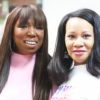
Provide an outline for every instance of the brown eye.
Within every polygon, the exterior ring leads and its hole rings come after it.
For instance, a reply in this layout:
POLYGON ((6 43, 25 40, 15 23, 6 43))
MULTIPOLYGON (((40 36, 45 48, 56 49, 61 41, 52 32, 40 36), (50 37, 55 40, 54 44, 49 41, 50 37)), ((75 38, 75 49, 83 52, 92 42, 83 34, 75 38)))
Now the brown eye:
POLYGON ((25 25, 22 25, 19 27, 23 28, 27 28, 29 26, 25 25))
POLYGON ((75 38, 75 36, 74 35, 70 35, 69 38, 75 38))
POLYGON ((86 38, 90 37, 90 35, 85 35, 82 37, 86 38))
POLYGON ((35 28, 41 30, 43 29, 41 26, 39 26, 37 27, 35 28))

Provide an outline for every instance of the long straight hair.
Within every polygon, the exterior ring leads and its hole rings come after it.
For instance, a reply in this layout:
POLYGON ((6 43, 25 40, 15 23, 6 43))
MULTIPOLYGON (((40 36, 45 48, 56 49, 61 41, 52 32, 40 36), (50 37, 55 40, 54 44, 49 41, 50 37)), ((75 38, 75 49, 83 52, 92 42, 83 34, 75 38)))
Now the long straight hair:
POLYGON ((36 53, 36 60, 35 65, 33 70, 32 83, 32 92, 33 100, 48 100, 49 98, 50 89, 52 88, 52 84, 48 77, 47 68, 47 66, 50 60, 51 60, 51 56, 48 53, 48 36, 47 21, 45 16, 42 10, 37 7, 36 7, 32 5, 22 5, 24 6, 19 6, 14 9, 10 14, 8 18, 4 33, 0 48, 0 91, 1 93, 5 85, 9 75, 10 66, 11 56, 11 50, 13 50, 13 41, 12 36, 13 38, 14 27, 18 19, 19 19, 19 24, 26 24, 31 17, 31 21, 34 21, 34 26, 38 26, 38 25, 43 27, 44 31, 44 36, 42 45, 38 51, 36 53), (35 93, 34 91, 35 89, 35 93))
POLYGON ((97 13, 92 10, 88 9, 82 9, 78 10, 74 12, 72 12, 64 16, 65 17, 61 20, 58 30, 57 39, 55 51, 53 57, 53 58, 49 64, 48 67, 48 72, 51 80, 58 85, 62 84, 63 82, 68 80, 68 76, 70 71, 71 63, 72 65, 72 58, 70 57, 69 59, 65 58, 64 59, 64 54, 67 49, 65 43, 65 35, 66 31, 65 28, 68 20, 73 17, 78 17, 86 20, 93 26, 94 32, 94 46, 93 46, 91 54, 87 60, 86 67, 88 72, 92 75, 98 77, 96 76, 100 75, 100 43, 99 45, 100 41, 100 17, 97 13))

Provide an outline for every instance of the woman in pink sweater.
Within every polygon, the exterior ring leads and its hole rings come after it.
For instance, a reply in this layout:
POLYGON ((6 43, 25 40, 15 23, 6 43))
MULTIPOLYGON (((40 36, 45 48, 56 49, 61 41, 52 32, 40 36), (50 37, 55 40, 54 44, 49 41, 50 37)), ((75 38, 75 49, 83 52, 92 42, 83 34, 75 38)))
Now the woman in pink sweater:
POLYGON ((42 10, 32 5, 22 5, 24 6, 19 6, 14 9, 10 14, 7 20, 3 38, 1 43, 0 52, 0 100, 47 100, 51 97, 56 90, 57 88, 57 86, 53 84, 52 86, 52 84, 48 77, 47 68, 47 66, 51 58, 51 57, 48 53, 48 34, 47 23, 46 18, 42 10))

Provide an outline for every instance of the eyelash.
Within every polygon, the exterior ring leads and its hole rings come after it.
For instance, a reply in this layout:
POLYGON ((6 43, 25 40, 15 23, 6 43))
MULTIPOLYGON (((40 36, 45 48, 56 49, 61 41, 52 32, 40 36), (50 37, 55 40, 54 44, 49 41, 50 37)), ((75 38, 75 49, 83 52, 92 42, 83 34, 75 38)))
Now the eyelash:
MULTIPOLYGON (((27 28, 29 26, 25 25, 23 25, 19 27, 23 28, 27 28)), ((43 28, 39 26, 37 27, 36 28, 36 29, 40 30, 44 29, 43 28)))
POLYGON ((25 25, 23 25, 19 27, 23 28, 27 28, 29 26, 25 25))
POLYGON ((90 37, 90 35, 85 35, 82 37, 86 38, 90 37))
POLYGON ((35 28, 41 30, 43 29, 43 28, 39 26, 37 27, 35 28))
MULTIPOLYGON (((89 35, 84 35, 83 38, 87 38, 91 36, 89 35)), ((71 35, 67 37, 71 38, 75 38, 75 36, 73 35, 71 35)))
POLYGON ((76 36, 73 35, 71 35, 67 37, 71 38, 74 38, 76 36))

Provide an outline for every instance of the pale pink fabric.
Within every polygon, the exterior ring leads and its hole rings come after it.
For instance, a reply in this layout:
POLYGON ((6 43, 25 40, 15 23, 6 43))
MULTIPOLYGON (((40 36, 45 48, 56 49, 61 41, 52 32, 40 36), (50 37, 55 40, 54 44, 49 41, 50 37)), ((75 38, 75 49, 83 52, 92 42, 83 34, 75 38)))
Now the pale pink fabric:
POLYGON ((54 84, 53 85, 49 95, 49 100, 51 99, 51 98, 58 88, 58 86, 54 84))
MULTIPOLYGON (((9 73, 8 80, 5 86, 0 95, 0 100, 32 100, 32 80, 31 82, 32 76, 32 70, 33 72, 35 62, 36 54, 32 55, 22 55, 12 52, 11 61, 10 71, 9 73)), ((51 90, 50 97, 52 96, 55 91, 56 91, 57 87, 56 85, 53 85, 53 89, 51 90)))

